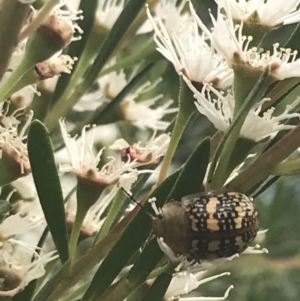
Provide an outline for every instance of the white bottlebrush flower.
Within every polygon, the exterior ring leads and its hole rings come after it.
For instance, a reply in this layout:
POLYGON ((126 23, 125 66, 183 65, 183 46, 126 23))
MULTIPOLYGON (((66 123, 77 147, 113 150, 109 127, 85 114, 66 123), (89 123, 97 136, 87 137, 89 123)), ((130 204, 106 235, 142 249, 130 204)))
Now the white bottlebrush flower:
POLYGON ((121 103, 121 107, 123 118, 137 127, 141 129, 145 129, 148 128, 152 129, 165 130, 168 126, 170 122, 161 120, 165 115, 172 114, 178 111, 178 108, 170 108, 170 105, 174 102, 171 100, 158 107, 151 108, 155 103, 158 99, 153 99, 145 101, 137 102, 131 99, 126 99, 121 103))
MULTIPOLYGON (((98 4, 96 12, 96 21, 100 26, 104 28, 108 31, 110 30, 117 19, 124 8, 125 4, 124 0, 119 1, 117 0, 107 0, 105 1, 98 1, 98 4)), ((68 0, 66 3, 67 7, 72 11, 76 12, 78 9, 80 2, 80 0, 68 0)))
POLYGON ((109 0, 105 1, 100 1, 98 2, 98 6, 96 14, 96 19, 100 24, 102 26, 110 30, 119 16, 123 10, 125 5, 125 1, 123 0, 109 0))
MULTIPOLYGON (((252 108, 247 116, 240 133, 240 136, 253 141, 258 142, 267 138, 272 138, 280 131, 294 128, 296 126, 281 124, 288 119, 296 117, 300 118, 300 113, 289 113, 299 102, 299 99, 291 106, 287 106, 284 112, 277 116, 272 116, 275 109, 274 107, 269 109, 260 116, 263 104, 271 99, 263 99, 252 108)), ((229 93, 225 96, 224 96, 212 87, 205 86, 201 92, 195 89, 191 82, 186 78, 184 76, 184 79, 187 84, 194 93, 196 100, 195 104, 200 113, 204 115, 214 124, 215 128, 223 132, 225 132, 233 120, 234 108, 235 104, 233 95, 229 93), (214 95, 207 95, 207 90, 213 91, 214 95)))
MULTIPOLYGON (((11 215, 6 216, 0 225, 0 253, 5 254, 2 256, 10 256, 15 248, 23 248, 27 249, 33 247, 19 239, 20 235, 32 235, 35 229, 41 225, 40 218, 39 220, 30 218, 22 211, 20 202, 14 203, 11 211, 10 212, 11 215)), ((14 194, 16 190, 12 190, 6 198, 6 201, 9 202, 12 195, 14 194)), ((44 216, 42 210, 40 216, 44 222, 44 216)), ((33 203, 32 201, 27 203, 33 203)), ((30 214, 34 214, 31 211, 30 214)))
POLYGON ((0 106, 0 116, 1 120, 0 127, 0 158, 7 161, 11 167, 13 172, 19 173, 23 175, 30 173, 30 167, 28 158, 27 147, 23 141, 27 139, 26 133, 31 122, 34 112, 30 111, 27 117, 28 118, 25 124, 22 129, 19 129, 20 122, 17 118, 21 110, 17 110, 11 116, 6 116, 6 113, 3 108, 3 102, 0 106))
POLYGON ((11 181, 11 186, 15 189, 18 194, 19 196, 20 194, 20 199, 23 200, 27 201, 29 203, 37 199, 38 198, 37 193, 33 179, 32 174, 30 174, 26 176, 18 179, 12 182, 11 181))
POLYGON ((137 166, 145 164, 157 164, 162 156, 164 156, 169 144, 170 140, 170 136, 167 134, 162 134, 156 137, 156 130, 154 132, 149 142, 147 142, 143 147, 143 143, 139 142, 132 145, 132 146, 127 143, 124 139, 120 139, 116 140, 114 144, 109 148, 117 150, 121 150, 122 152, 123 161, 127 162, 127 160, 136 162, 137 166))
MULTIPOLYGON (((122 89, 128 84, 128 80, 124 71, 125 70, 120 70, 119 72, 115 71, 111 72, 108 74, 103 76, 98 79, 98 83, 100 87, 101 92, 105 98, 109 99, 108 100, 112 99, 117 96, 122 89)), ((134 94, 134 96, 138 95, 139 94, 134 94)))
POLYGON ((298 8, 300 1, 298 0, 291 0, 287 1, 281 0, 250 0, 241 0, 237 1, 231 0, 217 0, 218 6, 224 8, 226 13, 230 12, 233 19, 237 20, 246 21, 254 15, 252 14, 257 14, 258 20, 259 23, 266 26, 273 27, 299 22, 300 20, 300 12, 298 8))
POLYGON ((14 214, 16 215, 11 215, 4 219, 4 220, 0 225, 0 242, 3 243, 7 241, 11 238, 17 235, 25 233, 30 230, 31 226, 30 222, 27 220, 23 218, 18 214, 14 214))
POLYGON ((228 16, 224 16, 219 9, 217 20, 211 15, 212 20, 214 27, 212 32, 206 27, 196 13, 191 2, 190 3, 190 7, 192 14, 198 25, 210 40, 213 47, 226 60, 229 67, 233 68, 233 64, 242 64, 238 61, 242 61, 254 69, 262 70, 269 66, 270 70, 270 74, 276 79, 281 80, 292 77, 300 77, 300 59, 296 59, 297 52, 290 49, 280 48, 278 43, 274 43, 272 52, 269 51, 265 52, 255 47, 251 48, 249 44, 252 40, 252 36, 246 37, 242 34, 243 24, 235 25, 231 18, 230 11, 228 16))
MULTIPOLYGON (((159 95, 151 99, 140 101, 135 101, 139 96, 153 89, 162 80, 160 79, 153 83, 147 82, 143 84, 135 90, 128 94, 123 101, 121 101, 117 118, 128 121, 134 125, 142 129, 150 128, 153 129, 165 130, 169 124, 169 122, 161 120, 165 115, 172 114, 178 111, 178 108, 170 108, 173 102, 172 100, 166 101, 163 105, 155 106, 156 102, 161 99, 163 95, 159 95)), ((106 104, 116 97, 121 90, 127 85, 130 79, 127 79, 123 70, 116 72, 112 72, 100 78, 98 81, 100 88, 96 93, 91 93, 83 97, 83 99, 73 108, 78 111, 95 110, 100 104, 105 102, 106 104)))
MULTIPOLYGON (((80 237, 83 238, 89 237, 98 232, 102 226, 106 218, 106 214, 104 214, 111 203, 115 197, 118 190, 117 184, 106 188, 103 192, 99 198, 89 209, 86 215, 82 224, 81 229, 80 237)), ((77 207, 77 203, 75 193, 67 203, 66 208, 66 216, 67 224, 71 228, 73 225, 75 220, 77 207)), ((125 191, 130 191, 129 189, 125 191)))
POLYGON ((229 293, 233 286, 230 286, 225 293, 223 297, 198 297, 188 298, 190 297, 182 298, 181 295, 187 294, 193 290, 197 289, 201 285, 226 275, 230 275, 229 272, 222 273, 211 277, 203 278, 206 271, 196 272, 198 273, 192 273, 188 271, 183 271, 185 272, 180 272, 174 275, 166 293, 163 299, 167 301, 175 300, 190 301, 188 300, 201 301, 207 301, 212 300, 210 301, 224 300, 228 297, 229 293))
POLYGON ((47 60, 39 63, 35 65, 35 71, 36 71, 38 75, 40 80, 48 79, 61 74, 61 73, 65 73, 70 74, 73 67, 74 61, 76 61, 76 59, 73 60, 70 56, 66 55, 62 55, 56 54, 47 60))
POLYGON ((14 189, 17 193, 20 198, 13 204, 13 212, 21 216, 24 220, 30 224, 32 228, 37 228, 42 225, 46 225, 46 223, 44 215, 37 193, 33 179, 32 174, 28 174, 28 175, 18 179, 10 183, 10 184, 14 189))
POLYGON ((157 50, 172 63, 179 74, 183 73, 190 81, 198 83, 213 83, 215 86, 223 89, 232 84, 233 75, 232 71, 222 57, 218 54, 209 46, 205 40, 205 35, 200 34, 195 21, 191 20, 190 30, 182 33, 177 33, 173 31, 170 36, 163 23, 160 19, 154 20, 148 8, 147 10, 147 14, 150 21, 152 22, 155 32, 154 38, 157 45, 157 50))
POLYGON ((107 163, 100 169, 98 167, 103 150, 102 148, 97 154, 94 151, 94 139, 95 135, 94 128, 87 132, 87 126, 82 129, 82 139, 77 141, 75 136, 73 138, 68 135, 64 121, 60 119, 60 125, 61 131, 71 163, 61 165, 59 169, 63 172, 73 172, 78 177, 87 179, 91 181, 96 182, 105 186, 118 183, 119 187, 130 190, 132 184, 136 181, 138 172, 135 168, 135 162, 128 162, 124 163, 120 162, 113 157, 110 157, 110 161, 107 163))
MULTIPOLYGON (((165 130, 169 124, 168 122, 160 120, 166 115, 174 113, 178 111, 178 108, 169 108, 173 102, 172 100, 166 101, 163 105, 151 108, 163 95, 159 95, 151 99, 138 102, 134 100, 139 96, 153 89, 162 80, 160 79, 153 83, 147 82, 142 85, 136 90, 127 95, 125 99, 120 104, 121 114, 123 119, 128 121, 142 129, 150 128, 153 129, 165 130)), ((129 79, 126 79, 126 76, 123 70, 117 72, 113 72, 99 79, 100 90, 106 99, 113 99, 128 83, 129 79)))
MULTIPOLYGON (((81 10, 76 10, 64 9, 66 8, 69 1, 70 0, 60 0, 58 4, 53 8, 52 12, 58 19, 59 20, 67 23, 72 27, 73 33, 76 31, 81 35, 83 33, 82 29, 78 26, 77 21, 83 19, 82 12, 81 10)), ((81 39, 81 37, 76 37, 72 36, 72 41, 75 41, 81 39)))
POLYGON ((246 57, 245 53, 248 49, 248 44, 252 39, 251 37, 247 38, 242 35, 242 25, 235 25, 230 15, 225 17, 221 12, 219 7, 218 13, 217 20, 210 14, 213 24, 213 29, 211 32, 204 24, 197 14, 191 2, 189 2, 190 9, 193 17, 207 38, 210 39, 212 47, 227 61, 228 66, 232 68, 232 66, 234 59, 234 55, 238 55, 239 59, 246 62, 246 57))
POLYGON ((38 255, 33 247, 32 249, 28 248, 16 248, 12 254, 2 253, 0 251, 0 273, 2 281, 0 291, 0 297, 12 297, 22 291, 28 285, 31 280, 37 279, 43 276, 46 272, 44 266, 49 262, 59 257, 52 252, 44 255, 38 255))
MULTIPOLYGON (((183 0, 178 2, 177 0, 160 0, 155 6, 152 11, 152 13, 154 16, 154 20, 162 20, 163 23, 168 32, 173 31, 177 33, 184 32, 188 31, 191 25, 191 16, 188 11, 184 9, 186 5, 186 1, 183 0)), ((138 32, 140 34, 151 32, 154 29, 153 24, 148 18, 141 27, 138 32)), ((149 9, 147 5, 147 10, 149 9)))

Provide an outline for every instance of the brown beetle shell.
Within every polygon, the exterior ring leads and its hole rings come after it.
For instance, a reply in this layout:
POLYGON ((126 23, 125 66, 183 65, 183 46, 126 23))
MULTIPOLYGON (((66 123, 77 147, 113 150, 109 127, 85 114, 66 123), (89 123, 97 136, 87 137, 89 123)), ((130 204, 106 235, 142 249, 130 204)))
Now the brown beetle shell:
POLYGON ((171 248, 174 253, 185 256, 189 259, 202 260, 229 257, 237 253, 243 252, 254 239, 259 228, 258 213, 252 200, 243 194, 235 192, 227 192, 221 193, 215 192, 211 192, 206 194, 200 194, 184 197, 181 202, 175 201, 170 202, 163 206, 162 213, 153 220, 153 230, 156 235, 163 238, 165 243, 171 248))

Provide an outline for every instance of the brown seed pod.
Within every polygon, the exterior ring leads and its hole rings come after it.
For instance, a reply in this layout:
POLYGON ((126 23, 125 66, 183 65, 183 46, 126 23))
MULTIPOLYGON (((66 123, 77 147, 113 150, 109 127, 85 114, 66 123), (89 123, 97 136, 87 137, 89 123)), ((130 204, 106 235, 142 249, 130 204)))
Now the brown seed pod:
POLYGON ((241 193, 235 192, 219 192, 214 191, 207 193, 202 193, 184 197, 181 201, 172 201, 166 204, 162 208, 162 213, 158 214, 153 220, 153 230, 156 236, 162 237, 164 241, 175 254, 182 255, 191 260, 199 260, 229 257, 237 253, 243 252, 255 238, 259 228, 258 213, 252 199, 241 193))

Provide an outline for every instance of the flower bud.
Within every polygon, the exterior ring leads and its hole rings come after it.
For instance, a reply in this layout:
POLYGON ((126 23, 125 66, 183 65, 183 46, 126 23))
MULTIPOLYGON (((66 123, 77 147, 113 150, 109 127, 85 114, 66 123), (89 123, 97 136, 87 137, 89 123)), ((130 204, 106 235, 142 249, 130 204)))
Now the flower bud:
POLYGON ((53 13, 48 16, 35 32, 29 37, 26 47, 26 51, 25 56, 33 65, 46 60, 65 47, 69 45, 72 39, 74 31, 73 27, 70 21, 63 19, 59 19, 56 14, 53 13))

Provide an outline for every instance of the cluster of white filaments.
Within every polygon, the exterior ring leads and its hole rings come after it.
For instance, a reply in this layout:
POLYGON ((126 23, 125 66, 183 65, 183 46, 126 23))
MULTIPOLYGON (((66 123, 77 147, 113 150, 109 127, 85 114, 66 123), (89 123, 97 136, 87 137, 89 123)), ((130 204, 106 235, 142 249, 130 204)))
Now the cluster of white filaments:
MULTIPOLYGON (((41 249, 22 240, 22 235, 27 235, 32 234, 40 224, 38 220, 34 221, 19 212, 13 215, 7 216, 0 225, 0 276, 6 280, 2 282, 0 290, 0 297, 12 297, 24 289, 30 281, 42 277, 45 273, 44 265, 57 258, 56 251, 50 252, 46 254, 40 255, 41 249)), ((6 200, 8 202, 14 192, 13 190, 7 197, 6 200)))
POLYGON ((204 297, 182 298, 181 295, 187 294, 191 291, 197 289, 201 285, 209 282, 224 276, 230 275, 229 272, 222 273, 211 277, 204 278, 206 271, 201 271, 196 273, 192 273, 189 271, 180 272, 175 274, 165 295, 164 300, 173 301, 171 300, 188 301, 194 300, 192 301, 219 300, 225 300, 229 295, 230 290, 233 289, 233 285, 229 286, 228 288, 222 297, 204 297))
MULTIPOLYGON (((139 170, 136 168, 153 162, 133 160, 129 158, 124 163, 114 157, 108 157, 109 161, 101 167, 101 169, 98 168, 104 148, 103 148, 95 154, 94 146, 95 132, 95 128, 92 128, 87 132, 88 126, 83 128, 81 138, 77 140, 77 137, 70 137, 67 132, 64 120, 60 120, 60 125, 62 134, 70 160, 70 164, 64 164, 60 166, 60 170, 64 172, 72 172, 81 177, 89 177, 92 173, 94 179, 108 185, 118 183, 118 187, 122 187, 129 192, 132 184, 136 181, 139 174, 151 172, 154 172, 150 170, 139 170)), ((164 134, 155 138, 153 136, 148 144, 143 149, 139 146, 138 151, 141 159, 145 153, 144 158, 151 156, 155 163, 165 152, 170 139, 168 135, 164 134)), ((121 150, 125 147, 129 147, 126 141, 116 141, 111 148, 121 150)))
POLYGON ((6 117, 6 112, 3 108, 3 102, 1 108, 1 112, 0 116, 1 120, 0 125, 0 157, 2 157, 4 152, 16 162, 20 165, 20 173, 22 174, 29 171, 30 169, 28 161, 27 145, 23 142, 27 139, 26 133, 31 122, 32 121, 33 113, 31 110, 29 113, 26 122, 20 130, 19 127, 20 122, 17 118, 21 115, 23 115, 23 109, 16 110, 12 115, 6 117))
POLYGON ((205 35, 199 33, 197 26, 195 21, 191 20, 191 30, 183 35, 184 34, 173 31, 171 38, 165 26, 161 20, 157 20, 157 23, 153 18, 148 8, 147 13, 149 19, 152 23, 155 32, 154 39, 157 45, 157 50, 165 57, 172 62, 177 72, 185 74, 191 81, 198 82, 217 82, 218 87, 225 88, 232 84, 232 79, 233 73, 221 56, 215 53, 213 49, 207 44, 205 35))
POLYGON ((49 262, 59 257, 53 251, 43 255, 39 255, 35 250, 37 246, 25 247, 24 248, 24 244, 22 248, 15 248, 13 252, 9 255, 6 253, 0 252, 0 273, 1 277, 6 281, 1 285, 0 294, 1 297, 12 297, 22 291, 32 280, 37 279, 43 276, 46 272, 44 266, 49 262))
POLYGON ((281 80, 286 78, 299 76, 299 70, 300 60, 296 59, 297 51, 293 51, 289 49, 280 48, 278 43, 275 43, 273 47, 273 53, 254 47, 249 47, 253 39, 250 35, 247 37, 243 35, 243 22, 239 25, 234 24, 230 14, 225 17, 219 10, 217 21, 211 14, 212 21, 214 25, 214 28, 212 32, 208 30, 195 11, 191 3, 190 4, 191 12, 198 25, 205 34, 210 40, 212 45, 217 52, 224 57, 230 67, 235 61, 234 56, 238 55, 239 59, 243 61, 253 68, 262 69, 268 66, 271 68, 271 73, 276 79, 281 80))
POLYGON ((299 4, 299 0, 291 0, 287 2, 285 1, 270 0, 266 1, 262 0, 253 0, 249 1, 245 0, 236 1, 226 0, 217 0, 218 5, 225 10, 226 14, 230 13, 233 19, 243 21, 247 21, 255 13, 257 14, 260 24, 271 27, 275 27, 282 24, 288 24, 295 23, 300 21, 300 12, 297 8, 299 4))
POLYGON ((71 26, 72 24, 73 32, 77 31, 79 34, 79 36, 75 37, 72 38, 73 42, 81 39, 81 35, 83 34, 83 30, 78 26, 77 21, 83 20, 82 11, 80 10, 73 10, 67 9, 69 10, 64 9, 69 1, 67 0, 60 0, 60 2, 54 7, 53 12, 57 17, 60 21, 61 20, 68 22, 71 26))
MULTIPOLYGON (((191 2, 189 2, 190 11, 193 18, 189 31, 180 33, 172 32, 171 37, 161 20, 154 19, 148 8, 147 13, 155 31, 154 39, 157 45, 157 50, 173 64, 177 72, 184 80, 193 92, 196 99, 195 103, 198 110, 212 122, 217 129, 223 132, 227 129, 233 120, 234 115, 235 99, 230 91, 225 97, 215 89, 226 89, 233 84, 233 64, 238 64, 237 59, 254 70, 262 70, 269 66, 271 75, 276 79, 281 80, 287 78, 300 76, 300 60, 296 58, 297 52, 290 49, 280 48, 278 43, 274 44, 273 51, 266 51, 250 46, 253 40, 252 36, 243 36, 243 21, 239 24, 234 23, 231 15, 231 11, 227 10, 226 17, 222 12, 221 8, 225 1, 220 1, 217 19, 211 14, 213 30, 209 30, 198 16, 191 2), (204 88, 200 90, 196 83, 202 83, 204 88), (196 23, 202 31, 201 35, 198 31, 196 23), (211 47, 206 43, 209 39, 211 47), (213 91, 212 95, 206 91, 213 91)), ((293 128, 295 126, 282 124, 287 120, 294 117, 299 117, 298 113, 293 112, 296 102, 292 106, 288 106, 281 114, 273 115, 275 108, 271 107, 264 112, 262 110, 270 99, 263 99, 250 110, 239 136, 258 142, 264 139, 274 137, 279 131, 293 128)))
MULTIPOLYGON (((253 141, 258 142, 266 138, 273 138, 279 131, 291 129, 296 126, 284 124, 285 121, 291 118, 300 118, 300 113, 293 113, 293 109, 299 104, 299 98, 291 105, 286 107, 285 111, 278 115, 279 116, 273 115, 275 108, 273 107, 268 108, 261 116, 263 105, 267 104, 270 100, 269 98, 265 98, 254 105, 247 116, 240 133, 240 136, 253 141)), ((234 117, 234 97, 229 90, 226 96, 223 95, 211 86, 205 85, 200 93, 188 79, 184 77, 184 80, 195 94, 196 101, 195 104, 199 112, 208 118, 218 130, 225 132, 231 123, 234 117), (211 90, 212 94, 206 93, 211 90)))

